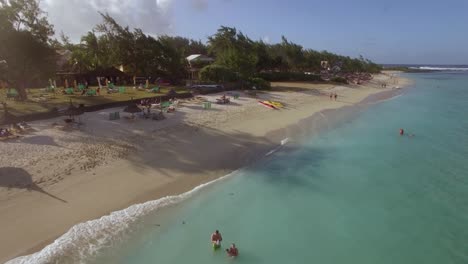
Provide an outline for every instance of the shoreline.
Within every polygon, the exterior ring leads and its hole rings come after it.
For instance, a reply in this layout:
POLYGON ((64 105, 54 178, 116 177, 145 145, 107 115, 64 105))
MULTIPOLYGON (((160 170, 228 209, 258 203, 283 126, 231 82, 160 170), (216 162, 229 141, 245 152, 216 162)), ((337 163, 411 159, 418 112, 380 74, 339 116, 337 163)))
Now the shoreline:
MULTIPOLYGON (((184 122, 177 120, 171 125, 154 130, 150 135, 140 131, 135 124, 132 132, 140 135, 141 144, 129 152, 125 162, 120 160, 120 164, 111 163, 86 170, 84 180, 74 177, 66 178, 52 185, 48 190, 68 201, 66 205, 53 201, 43 195, 38 200, 38 193, 25 192, 16 194, 10 199, 0 201, 0 205, 10 204, 10 207, 0 206, 1 212, 11 210, 12 203, 28 208, 23 201, 29 202, 34 201, 29 207, 36 206, 40 208, 35 211, 43 211, 42 221, 54 219, 62 224, 52 226, 48 223, 49 228, 43 233, 34 234, 33 238, 27 234, 15 241, 21 242, 22 248, 16 248, 14 252, 1 251, 0 260, 6 260, 16 256, 34 253, 64 234, 72 226, 128 207, 132 205, 159 199, 163 197, 185 193, 200 185, 217 179, 247 165, 266 153, 279 143, 285 136, 312 132, 298 129, 304 123, 325 111, 331 111, 361 104, 370 96, 386 92, 390 97, 392 89, 360 88, 334 86, 322 89, 317 89, 302 98, 291 97, 297 104, 290 104, 290 108, 280 113, 263 110, 251 115, 256 115, 255 118, 242 120, 244 113, 233 113, 227 121, 215 114, 210 118, 222 120, 214 125, 203 120, 196 125, 191 120, 184 122), (329 92, 334 90, 343 95, 347 102, 334 103, 325 101, 324 94, 314 94, 316 90, 329 92), (302 99, 306 101, 312 98, 314 103, 319 102, 323 105, 303 105, 302 99), (70 219, 56 219, 54 214, 63 214, 70 219), (166 163, 171 163, 177 156, 177 161, 171 166, 159 166, 166 163), (181 157, 172 151, 188 151, 181 157), (80 191, 85 191, 89 197, 83 198, 80 191), (153 159, 154 153, 158 153, 158 162, 153 159), (127 174, 132 174, 135 178, 129 179, 127 174), (210 151, 202 152, 209 145, 210 151), (260 121, 264 126, 257 127, 260 121), (227 141, 230 146, 223 146, 227 141), (234 161, 231 157, 238 157, 234 161), (109 186, 112 181, 115 185, 109 186)), ((12 219, 1 224, 2 233, 8 225, 19 228, 12 219)), ((31 215, 32 213, 14 211, 16 217, 31 215)), ((93 135, 104 132, 92 129, 93 135)), ((125 136, 129 131, 119 131, 125 136)), ((23 227, 27 220, 22 219, 23 227)), ((246 112, 251 111, 248 104, 246 112)), ((12 237, 8 234, 1 237, 12 237)), ((169 124, 173 120, 167 120, 169 124)))

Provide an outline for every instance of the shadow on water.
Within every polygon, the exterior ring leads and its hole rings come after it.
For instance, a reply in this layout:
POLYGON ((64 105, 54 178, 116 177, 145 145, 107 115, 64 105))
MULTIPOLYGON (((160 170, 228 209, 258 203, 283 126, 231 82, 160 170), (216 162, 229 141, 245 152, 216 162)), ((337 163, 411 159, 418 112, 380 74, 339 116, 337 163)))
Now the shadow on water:
POLYGON ((266 183, 276 185, 286 185, 290 187, 297 188, 316 189, 316 185, 318 178, 318 176, 312 172, 320 166, 321 162, 329 156, 329 151, 317 148, 307 147, 302 148, 294 153, 290 153, 295 149, 284 149, 276 155, 276 157, 265 162, 261 168, 253 168, 253 170, 260 174, 261 179, 265 181, 266 183), (261 172, 264 171, 266 166, 267 173, 261 172))
POLYGON ((39 192, 64 203, 68 202, 58 197, 47 192, 41 188, 33 182, 32 177, 28 172, 23 169, 14 167, 2 167, 0 170, 0 187, 13 188, 22 189, 26 189, 30 191, 35 191, 39 192))

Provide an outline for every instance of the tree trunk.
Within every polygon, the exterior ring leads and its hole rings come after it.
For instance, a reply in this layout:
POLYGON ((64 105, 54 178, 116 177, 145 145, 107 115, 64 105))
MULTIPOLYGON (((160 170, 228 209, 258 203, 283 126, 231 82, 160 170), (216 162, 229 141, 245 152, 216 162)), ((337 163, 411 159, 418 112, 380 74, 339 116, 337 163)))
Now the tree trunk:
POLYGON ((18 100, 23 101, 27 100, 27 98, 26 85, 24 80, 23 80, 19 82, 18 81, 19 85, 17 86, 18 96, 18 100))

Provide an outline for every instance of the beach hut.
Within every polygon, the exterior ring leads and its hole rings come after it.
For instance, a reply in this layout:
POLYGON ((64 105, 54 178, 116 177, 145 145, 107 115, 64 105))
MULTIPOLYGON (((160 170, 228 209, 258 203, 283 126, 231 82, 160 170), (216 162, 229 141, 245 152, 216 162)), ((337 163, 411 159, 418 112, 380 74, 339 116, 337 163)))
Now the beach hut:
POLYGON ((194 80, 198 79, 198 74, 201 69, 201 68, 214 62, 214 59, 205 55, 199 54, 193 54, 186 57, 186 59, 188 63, 188 67, 190 74, 190 80, 194 80))

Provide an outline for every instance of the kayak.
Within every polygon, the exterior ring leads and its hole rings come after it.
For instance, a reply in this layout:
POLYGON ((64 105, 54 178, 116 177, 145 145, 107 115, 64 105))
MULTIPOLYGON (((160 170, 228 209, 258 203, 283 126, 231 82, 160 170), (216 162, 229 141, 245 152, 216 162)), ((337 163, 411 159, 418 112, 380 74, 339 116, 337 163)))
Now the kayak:
POLYGON ((264 102, 269 104, 277 108, 283 108, 284 106, 282 103, 273 101, 264 101, 264 102))
POLYGON ((277 109, 276 107, 268 103, 265 102, 267 101, 258 101, 258 103, 268 108, 273 109, 277 109))

